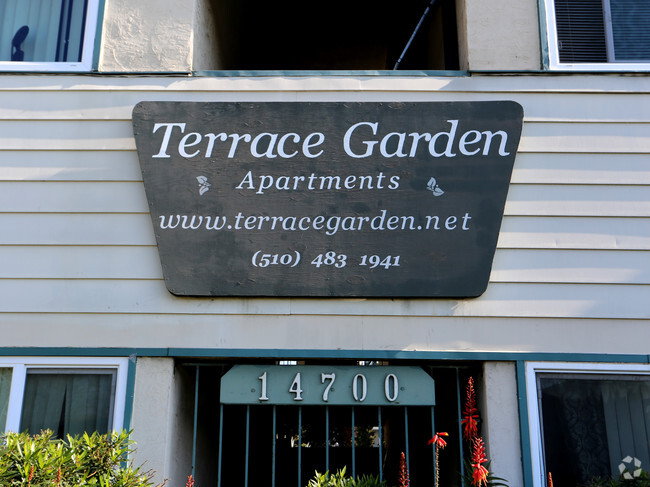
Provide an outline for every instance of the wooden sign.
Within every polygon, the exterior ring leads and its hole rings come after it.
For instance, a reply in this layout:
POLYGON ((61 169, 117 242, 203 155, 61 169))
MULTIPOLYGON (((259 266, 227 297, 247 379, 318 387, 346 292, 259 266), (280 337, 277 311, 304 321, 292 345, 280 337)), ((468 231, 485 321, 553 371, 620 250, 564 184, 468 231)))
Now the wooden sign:
POLYGON ((133 110, 133 125, 143 178, 167 287, 175 295, 192 296, 476 297, 486 290, 524 117, 521 105, 508 101, 488 102, 402 103, 212 103, 142 102, 133 110))

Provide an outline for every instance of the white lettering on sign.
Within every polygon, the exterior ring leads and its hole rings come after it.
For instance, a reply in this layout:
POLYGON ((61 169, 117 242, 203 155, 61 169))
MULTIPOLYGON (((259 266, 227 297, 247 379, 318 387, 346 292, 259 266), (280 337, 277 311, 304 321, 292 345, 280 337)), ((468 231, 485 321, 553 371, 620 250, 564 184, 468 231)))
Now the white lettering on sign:
MULTIPOLYGON (((352 397, 355 402, 365 402, 369 391, 367 377, 363 374, 359 373, 354 376, 352 380, 351 387, 352 397)), ((400 390, 398 377, 394 373, 390 373, 385 376, 384 383, 384 395, 387 401, 392 403, 398 400, 400 390)), ((334 391, 334 384, 336 380, 336 374, 331 372, 324 372, 320 374, 320 381, 324 386, 322 393, 322 402, 329 402, 330 398, 330 393, 334 391)), ((304 391, 302 384, 302 376, 299 371, 295 375, 288 389, 289 393, 294 394, 293 401, 304 401, 303 395, 304 391)), ((268 372, 264 371, 258 378, 261 382, 261 388, 258 400, 261 402, 269 401, 267 386, 268 382, 268 372)))
MULTIPOLYGON (((465 156, 486 156, 495 151, 501 158, 510 155, 506 150, 508 135, 504 130, 490 131, 468 130, 460 134, 458 130, 459 120, 446 120, 450 127, 446 130, 435 133, 425 132, 390 132, 382 135, 379 122, 362 121, 351 125, 345 133, 342 142, 345 153, 352 158, 359 159, 374 156, 378 147, 378 154, 387 159, 396 158, 415 158, 420 150, 436 158, 444 157, 453 158, 459 152, 465 156)), ((310 133, 303 137, 297 132, 280 133, 262 132, 258 134, 214 133, 185 132, 187 124, 183 122, 154 123, 152 133, 156 134, 162 128, 162 135, 158 152, 151 158, 171 158, 169 151, 173 151, 182 158, 191 159, 201 155, 205 158, 213 157, 216 144, 220 142, 227 146, 229 160, 235 157, 242 146, 252 157, 272 159, 290 159, 300 154, 306 158, 313 159, 322 155, 325 151, 321 147, 325 141, 325 135, 320 132, 310 133), (177 144, 171 144, 172 136, 179 133, 183 135, 177 144)), ((288 177, 283 186, 292 183, 288 177)), ((247 182, 245 177, 240 186, 247 182)), ((294 190, 297 182, 293 179, 294 190)))
POLYGON ((507 139, 507 132, 500 130, 495 132, 471 130, 464 132, 457 144, 456 139, 459 120, 446 120, 451 126, 448 131, 442 131, 434 134, 413 132, 409 134, 395 132, 391 132, 381 137, 370 137, 378 135, 379 127, 378 122, 360 122, 353 125, 346 132, 343 141, 343 147, 347 155, 353 158, 364 158, 373 156, 375 147, 379 144, 379 153, 386 158, 397 157, 401 158, 408 157, 412 158, 416 156, 421 141, 427 142, 427 152, 434 157, 454 157, 458 154, 453 150, 457 148, 463 155, 474 156, 480 152, 485 156, 489 155, 494 137, 499 137, 498 155, 503 157, 511 154, 505 150, 507 139), (352 148, 352 144, 357 139, 361 139, 358 144, 363 148, 355 152, 352 148), (392 152, 387 151, 391 142, 395 147, 392 152), (481 143, 483 145, 471 150, 470 146, 481 143))

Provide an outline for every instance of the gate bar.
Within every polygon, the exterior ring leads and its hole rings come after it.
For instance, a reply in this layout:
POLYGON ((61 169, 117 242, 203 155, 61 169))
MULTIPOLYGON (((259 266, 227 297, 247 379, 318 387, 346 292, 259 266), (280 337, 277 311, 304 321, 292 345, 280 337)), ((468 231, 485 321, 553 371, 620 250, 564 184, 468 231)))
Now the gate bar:
POLYGON ((223 404, 220 404, 219 421, 219 440, 218 463, 218 474, 217 487, 221 487, 222 460, 223 440, 223 424, 224 408, 223 404))

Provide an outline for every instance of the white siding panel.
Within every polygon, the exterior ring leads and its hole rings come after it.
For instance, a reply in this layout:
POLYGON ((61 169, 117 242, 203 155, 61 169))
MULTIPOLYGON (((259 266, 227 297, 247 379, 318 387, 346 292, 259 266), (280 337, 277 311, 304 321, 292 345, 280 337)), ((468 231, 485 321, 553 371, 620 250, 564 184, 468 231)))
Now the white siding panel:
POLYGON ((109 213, 147 213, 149 208, 142 183, 134 182, 24 182, 17 183, 0 182, 0 212, 63 212, 76 213, 80 212, 109 213))
POLYGON ((490 278, 491 282, 566 283, 609 283, 650 284, 650 251, 596 251, 574 250, 542 250, 500 249, 496 253, 490 278))
POLYGON ((501 248, 556 249, 602 249, 625 250, 650 250, 650 218, 591 218, 569 217, 504 217, 497 246, 501 248))
POLYGON ((600 154, 556 153, 551 157, 545 153, 520 153, 516 157, 511 183, 544 184, 581 184, 634 185, 650 185, 650 156, 646 154, 600 154))
MULTIPOLYGON (((0 245, 0 279, 162 279, 162 271, 156 246, 22 246, 0 245)), ((526 250, 520 249, 503 249, 496 252, 490 282, 626 284, 650 284, 650 252, 627 251, 526 250)))
MULTIPOLYGON (((108 96, 104 93, 93 91, 43 91, 16 92, 4 102, 0 119, 11 120, 130 120, 133 107, 141 101, 159 101, 163 99, 177 101, 226 101, 234 99, 238 101, 295 101, 301 98, 310 101, 395 101, 396 95, 392 91, 362 93, 355 91, 310 93, 306 96, 288 92, 269 93, 265 92, 251 92, 244 94, 237 92, 222 92, 217 94, 198 91, 163 93, 135 91, 117 91, 108 96)), ((650 102, 646 94, 574 94, 558 93, 554 95, 555 103, 549 103, 548 93, 510 93, 506 96, 501 93, 478 92, 474 93, 461 93, 441 91, 433 93, 421 90, 399 93, 399 101, 487 101, 509 99, 520 103, 525 109, 526 121, 557 121, 570 122, 587 120, 594 122, 650 122, 650 102)))
POLYGON ((121 245, 135 246, 156 244, 150 217, 148 214, 94 214, 90 213, 66 214, 46 214, 40 213, 6 214, 0 213, 0 245, 121 245))
POLYGON ((628 216, 641 217, 650 216, 650 186, 631 186, 627 187, 599 185, 584 186, 572 185, 512 185, 509 190, 505 210, 505 215, 558 216, 628 216))
POLYGON ((528 122, 524 124, 519 150, 523 152, 546 152, 550 153, 565 152, 600 153, 641 153, 650 154, 650 124, 630 123, 542 123, 528 122))
POLYGON ((499 93, 505 100, 520 93, 537 93, 549 95, 614 94, 650 94, 650 85, 645 76, 571 74, 567 76, 548 75, 544 76, 535 75, 499 76, 475 73, 470 77, 457 76, 449 77, 413 76, 344 75, 288 76, 264 75, 254 76, 192 77, 188 76, 178 77, 163 76, 83 77, 67 75, 49 77, 39 76, 4 76, 0 85, 0 91, 13 92, 29 91, 84 92, 96 92, 99 96, 123 92, 156 93, 159 99, 172 99, 187 92, 202 92, 214 95, 218 93, 241 93, 258 92, 266 93, 268 97, 306 95, 313 95, 323 92, 335 93, 350 92, 358 97, 369 91, 394 93, 433 92, 456 92, 458 97, 479 93, 484 94, 499 93))
POLYGON ((9 151, 0 150, 0 181, 142 181, 142 179, 136 151, 21 151, 17 150, 9 151))
POLYGON ((553 351, 567 353, 647 354, 647 341, 624 339, 620 337, 646 337, 648 327, 647 320, 600 320, 578 319, 503 318, 415 317, 378 316, 370 320, 365 316, 311 316, 307 319, 302 315, 240 315, 126 314, 71 314, 20 313, 2 315, 3 323, 12 325, 12 335, 0 334, 0 346, 33 346, 35 333, 49 347, 160 347, 163 354, 172 342, 171 353, 180 352, 184 348, 204 349, 208 353, 217 349, 223 352, 256 349, 335 350, 343 345, 352 350, 402 350, 406 356, 411 351, 435 351, 544 352, 548 350, 548 337, 563 337, 553 343, 553 351), (92 322, 92 333, 87 332, 92 322))
POLYGON ((641 319, 650 318, 650 309, 647 305, 647 286, 633 285, 546 284, 519 284, 491 283, 486 293, 478 299, 450 300, 372 300, 372 305, 365 299, 340 300, 235 298, 178 298, 167 292, 162 280, 40 280, 0 279, 0 293, 3 297, 0 307, 0 313, 167 313, 200 314, 274 314, 400 316, 456 316, 602 318, 641 319))
MULTIPOLYGON (((82 213, 72 214, 38 213, 6 214, 0 213, 0 245, 155 245, 152 223, 149 214, 102 214, 82 213)), ((497 247, 503 248, 554 249, 650 250, 650 219, 627 218, 526 217, 504 217, 497 247)))
MULTIPOLYGON (((142 181, 141 172, 136 151, 36 151, 4 150, 0 150, 0 181, 47 180, 74 181, 142 181)), ((623 155, 599 154, 559 153, 550 157, 544 153, 521 153, 516 156, 516 160, 512 178, 512 183, 543 184, 608 184, 629 185, 650 184, 650 166, 647 154, 627 154, 623 155)))
POLYGON ((131 123, 126 121, 122 122, 100 121, 0 121, 0 147, 4 150, 19 150, 23 149, 38 150, 135 150, 135 145, 131 123))
POLYGON ((98 246, 89 247, 77 246, 0 246, 0 279, 32 279, 37 278, 60 279, 162 279, 162 271, 156 247, 98 246))

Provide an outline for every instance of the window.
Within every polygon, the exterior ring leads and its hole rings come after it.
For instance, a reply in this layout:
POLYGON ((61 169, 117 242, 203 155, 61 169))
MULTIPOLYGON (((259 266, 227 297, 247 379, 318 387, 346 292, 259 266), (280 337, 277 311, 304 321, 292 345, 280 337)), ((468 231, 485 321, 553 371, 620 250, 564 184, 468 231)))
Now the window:
POLYGON ((0 0, 0 70, 9 71, 89 71, 92 66, 92 60, 98 14, 99 0, 0 0))
POLYGON ((455 0, 414 0, 407 2, 392 0, 331 0, 325 3, 290 0, 282 2, 270 2, 259 0, 215 0, 213 3, 221 70, 393 70, 407 45, 408 49, 399 64, 398 69, 439 70, 458 70, 458 65, 455 0))
POLYGON ((640 474, 640 468, 646 471, 650 470, 650 367, 588 364, 538 364, 528 364, 527 379, 535 486, 545 486, 545 477, 549 471, 558 485, 576 486, 585 484, 594 477, 607 478, 627 474, 633 477, 640 474))
POLYGON ((79 435, 86 431, 104 433, 123 428, 127 364, 127 359, 104 359, 13 358, 0 360, 0 431, 24 431, 37 432, 43 429, 51 429, 58 438, 68 434, 79 435))
POLYGON ((620 70, 645 71, 650 70, 650 36, 647 32, 650 28, 650 3, 646 0, 546 0, 546 16, 548 40, 549 61, 551 69, 588 70, 620 70))

